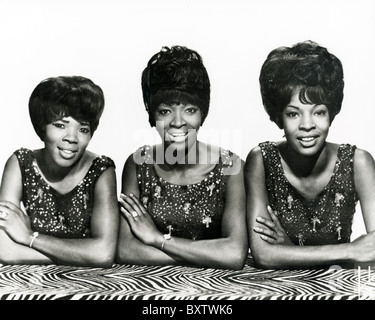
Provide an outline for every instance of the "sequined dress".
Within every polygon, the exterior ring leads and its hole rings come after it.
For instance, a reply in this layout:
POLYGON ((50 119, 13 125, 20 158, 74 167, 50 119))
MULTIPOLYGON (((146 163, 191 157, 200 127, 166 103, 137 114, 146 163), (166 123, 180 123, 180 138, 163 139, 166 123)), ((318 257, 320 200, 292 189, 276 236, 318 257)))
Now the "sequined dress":
POLYGON ((149 146, 144 146, 136 151, 133 155, 136 166, 137 176, 140 194, 140 199, 145 207, 153 218, 158 230, 164 233, 168 233, 170 226, 172 236, 186 238, 195 240, 204 239, 211 239, 221 237, 221 222, 225 204, 225 194, 227 177, 228 177, 226 170, 230 170, 233 165, 233 160, 236 155, 227 150, 221 150, 221 156, 219 161, 211 172, 201 181, 195 184, 181 185, 172 184, 157 175, 152 157, 152 148, 149 146))
POLYGON ((18 159, 22 175, 23 191, 23 203, 27 213, 31 220, 32 229, 45 234, 63 238, 82 238, 90 236, 90 222, 93 205, 93 199, 95 183, 103 172, 110 167, 115 167, 114 162, 110 158, 103 156, 95 158, 84 178, 74 189, 65 194, 61 194, 48 184, 41 175, 37 166, 35 157, 32 150, 21 148, 14 153, 18 159))
POLYGON ((289 182, 286 177, 282 167, 280 155, 276 144, 272 142, 264 142, 259 145, 261 149, 264 164, 266 185, 271 207, 276 210, 280 221, 290 239, 297 245, 314 245, 333 244, 349 242, 352 231, 352 223, 358 198, 355 190, 353 161, 356 147, 348 144, 339 145, 336 163, 333 174, 329 182, 318 196, 314 199, 307 199, 300 194, 289 182))

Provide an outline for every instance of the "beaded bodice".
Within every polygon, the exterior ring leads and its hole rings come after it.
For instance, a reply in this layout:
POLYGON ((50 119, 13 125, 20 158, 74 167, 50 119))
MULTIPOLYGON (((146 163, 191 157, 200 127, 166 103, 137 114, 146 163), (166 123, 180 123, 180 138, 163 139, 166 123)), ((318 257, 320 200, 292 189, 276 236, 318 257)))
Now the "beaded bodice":
POLYGON ((226 150, 221 150, 221 156, 219 162, 209 174, 201 181, 195 184, 181 185, 172 184, 159 176, 156 171, 154 163, 152 159, 152 147, 146 146, 137 150, 133 155, 136 163, 137 176, 140 193, 140 199, 152 217, 157 227, 161 232, 168 233, 171 226, 171 234, 174 236, 196 240, 217 238, 221 236, 221 222, 225 204, 225 195, 227 175, 225 170, 232 166, 234 154, 226 150))
POLYGON ((263 156, 266 184, 271 208, 277 211, 278 217, 288 236, 295 244, 304 245, 334 244, 339 243, 349 242, 352 230, 352 223, 356 205, 358 200, 354 183, 354 170, 353 166, 354 154, 356 147, 351 145, 345 144, 339 146, 336 163, 333 174, 329 182, 316 198, 312 199, 307 199, 300 194, 289 182, 286 177, 282 166, 279 152, 275 143, 269 142, 259 144, 263 156))
POLYGON ((23 148, 15 151, 21 169, 23 188, 23 203, 31 221, 32 229, 41 233, 66 238, 80 238, 90 236, 90 221, 94 203, 93 199, 95 183, 99 177, 108 167, 115 166, 113 161, 109 157, 102 156, 95 158, 84 178, 74 189, 65 194, 61 194, 48 184, 40 174, 33 151, 23 148))

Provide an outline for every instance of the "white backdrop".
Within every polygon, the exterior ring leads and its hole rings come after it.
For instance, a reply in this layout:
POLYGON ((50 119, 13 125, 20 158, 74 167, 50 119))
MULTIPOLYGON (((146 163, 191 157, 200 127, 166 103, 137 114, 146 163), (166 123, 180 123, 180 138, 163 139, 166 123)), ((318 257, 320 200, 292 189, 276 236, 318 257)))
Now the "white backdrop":
MULTIPOLYGON (((265 140, 279 140, 283 133, 268 119, 261 102, 258 80, 260 68, 270 50, 282 45, 291 45, 304 40, 313 40, 326 47, 342 60, 345 77, 345 94, 342 111, 332 124, 329 141, 352 143, 375 154, 374 131, 375 39, 375 0, 316 0, 312 1, 290 0, 73 0, 0 0, 0 83, 1 115, 0 135, 1 139, 0 167, 1 173, 6 160, 14 150, 20 147, 40 148, 42 144, 32 129, 27 107, 28 99, 35 86, 44 78, 61 75, 80 75, 88 77, 101 86, 105 94, 106 106, 101 122, 89 146, 92 151, 110 156, 117 165, 118 186, 123 165, 127 156, 143 143, 155 143, 158 138, 148 124, 148 118, 143 106, 140 82, 141 73, 150 57, 164 46, 184 45, 201 53, 211 79, 212 91, 210 112, 200 133, 200 139, 231 149, 245 159, 250 148, 265 140)), ((364 232, 359 209, 355 217, 354 235, 364 232)))

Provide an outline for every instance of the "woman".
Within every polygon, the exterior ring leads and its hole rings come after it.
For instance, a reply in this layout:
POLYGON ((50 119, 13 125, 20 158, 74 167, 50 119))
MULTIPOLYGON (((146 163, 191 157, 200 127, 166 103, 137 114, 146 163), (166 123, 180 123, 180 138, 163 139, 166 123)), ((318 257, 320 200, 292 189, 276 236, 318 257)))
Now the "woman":
POLYGON ((36 150, 23 148, 14 152, 5 165, 0 192, 0 264, 61 264, 85 266, 111 267, 114 261, 117 244, 118 218, 118 203, 116 197, 115 165, 110 158, 92 153, 86 149, 97 127, 104 108, 104 97, 101 88, 85 77, 74 76, 49 78, 43 81, 34 89, 29 101, 29 111, 32 123, 37 134, 44 144, 44 148, 36 150))
POLYGON ((151 126, 155 126, 162 139, 162 144, 142 147, 128 157, 123 170, 122 181, 122 193, 120 201, 123 218, 120 223, 120 234, 118 248, 118 262, 151 265, 164 265, 173 264, 234 269, 242 269, 247 255, 247 236, 245 218, 245 195, 242 170, 243 164, 240 158, 231 152, 215 146, 206 144, 197 139, 198 132, 208 113, 210 96, 210 81, 200 55, 196 52, 185 47, 175 46, 170 48, 165 47, 151 58, 142 75, 142 86, 144 101, 151 126))
POLYGON ((271 120, 284 130, 285 140, 277 142, 265 142, 251 150, 247 158, 245 168, 245 181, 247 193, 247 210, 250 246, 252 255, 257 265, 264 268, 313 268, 338 264, 343 266, 375 261, 375 165, 372 156, 367 152, 352 145, 331 143, 326 141, 332 122, 341 109, 344 85, 342 64, 339 59, 314 42, 306 41, 291 47, 283 47, 273 50, 268 56, 262 67, 260 77, 261 92, 264 106, 271 120), (364 220, 368 234, 350 242, 352 221, 358 199, 360 202, 364 220))

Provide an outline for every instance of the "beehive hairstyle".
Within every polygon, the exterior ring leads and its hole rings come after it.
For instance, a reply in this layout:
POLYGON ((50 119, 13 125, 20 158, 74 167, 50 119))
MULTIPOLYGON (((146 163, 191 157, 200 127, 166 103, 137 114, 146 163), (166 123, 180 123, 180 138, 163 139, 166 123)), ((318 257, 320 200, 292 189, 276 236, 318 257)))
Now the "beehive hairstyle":
POLYGON ((302 103, 322 104, 326 105, 329 111, 330 121, 332 122, 336 115, 340 112, 343 98, 343 90, 344 86, 343 71, 342 65, 340 60, 325 48, 312 41, 306 41, 297 44, 291 47, 280 47, 270 52, 261 69, 259 80, 263 105, 271 120, 273 121, 282 129, 283 127, 281 115, 283 110, 289 103, 293 94, 299 89, 299 98, 302 103))
POLYGON ((152 56, 142 74, 141 80, 144 104, 149 115, 149 121, 151 126, 155 126, 155 112, 158 106, 162 103, 169 105, 178 104, 191 104, 199 107, 202 114, 202 125, 208 113, 210 101, 210 82, 207 71, 203 64, 201 56, 195 51, 182 46, 172 46, 171 48, 167 47, 163 47, 161 51, 152 56))

